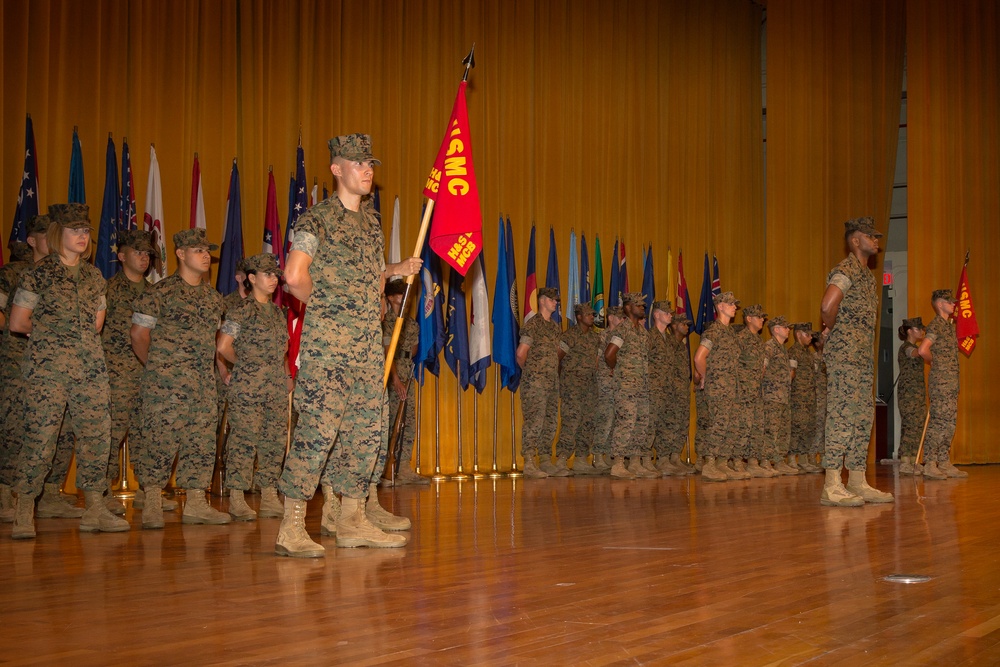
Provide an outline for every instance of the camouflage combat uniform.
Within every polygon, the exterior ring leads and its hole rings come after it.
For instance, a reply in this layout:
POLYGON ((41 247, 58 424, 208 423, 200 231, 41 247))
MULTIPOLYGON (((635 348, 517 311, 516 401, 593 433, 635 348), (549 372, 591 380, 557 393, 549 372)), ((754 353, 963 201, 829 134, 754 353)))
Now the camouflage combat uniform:
POLYGON ((20 364, 27 345, 27 337, 22 334, 12 334, 9 329, 10 312, 13 305, 13 300, 21 275, 33 265, 30 261, 10 262, 0 269, 0 307, 5 317, 2 338, 0 342, 0 485, 13 486, 17 459, 19 454, 23 429, 23 408, 19 409, 24 391, 20 364))
POLYGON ((222 296, 208 284, 190 285, 176 273, 145 289, 134 305, 132 323, 151 330, 148 356, 141 379, 141 420, 139 456, 134 459, 137 475, 144 486, 163 488, 168 481, 175 456, 177 456, 176 485, 183 489, 208 489, 214 467, 217 420, 217 400, 214 375, 215 357, 215 339, 222 313, 222 296))
POLYGON ((615 417, 612 435, 612 454, 613 458, 643 456, 648 455, 648 436, 650 429, 650 413, 648 379, 648 342, 643 328, 632 323, 631 319, 626 319, 620 326, 615 328, 609 342, 619 347, 614 373, 614 405, 615 417))
POLYGON ((827 410, 827 367, 823 352, 818 351, 813 354, 816 403, 815 410, 815 425, 813 431, 814 436, 812 445, 809 453, 823 455, 825 448, 825 425, 827 410))
POLYGON ((558 351, 561 332, 560 325, 537 314, 520 327, 520 344, 529 345, 526 361, 521 375, 520 392, 523 419, 522 436, 522 457, 530 457, 536 453, 541 456, 543 461, 551 457, 551 449, 558 423, 559 395, 560 388, 558 351))
POLYGON ((287 326, 281 310, 270 301, 262 303, 249 296, 227 312, 221 331, 234 339, 233 346, 237 358, 227 390, 228 420, 231 428, 227 443, 226 454, 227 488, 247 491, 255 485, 261 489, 274 487, 281 470, 287 435, 287 399, 285 359, 288 339, 287 326), (254 462, 255 454, 257 462, 256 479, 254 479, 254 462))
POLYGON ((932 341, 932 361, 927 383, 927 391, 930 401, 930 415, 925 438, 925 453, 924 460, 928 462, 948 462, 952 440, 956 429, 959 388, 959 369, 958 344, 955 325, 938 315, 926 327, 926 338, 932 341))
POLYGON ((737 382, 740 348, 736 334, 731 327, 716 319, 704 332, 701 338, 700 345, 708 348, 710 353, 707 359, 705 383, 705 397, 709 423, 699 454, 725 460, 735 457, 739 450, 738 439, 739 417, 740 413, 737 382))
POLYGON ((596 458, 598 454, 605 456, 611 456, 611 435, 613 430, 615 414, 614 407, 614 379, 613 372, 608 366, 604 358, 604 352, 611 338, 616 327, 609 327, 600 333, 598 345, 594 353, 597 393, 597 402, 594 412, 594 433, 591 448, 596 458))
POLYGON ((901 427, 898 453, 900 457, 916 457, 927 411, 927 394, 924 379, 924 359, 915 353, 919 347, 905 340, 900 347, 897 355, 899 372, 895 394, 901 418, 901 427))
MULTIPOLYGON (((225 413, 228 388, 223 380, 216 364, 214 373, 216 386, 218 419, 221 421, 225 413)), ((244 301, 246 297, 242 297, 238 289, 233 292, 223 297, 223 321, 225 320, 229 311, 236 308, 244 301)))
POLYGON ((297 222, 293 248, 313 258, 309 271, 313 283, 304 318, 294 403, 300 415, 278 487, 287 498, 302 500, 311 499, 321 478, 346 498, 365 499, 380 451, 388 442, 386 395, 382 382, 385 352, 381 345, 381 298, 378 281, 384 270, 384 242, 380 221, 370 198, 364 198, 359 212, 348 211, 335 194, 304 213, 297 222))
POLYGON ((765 343, 759 335, 746 328, 738 334, 741 350, 739 359, 738 376, 739 399, 743 423, 740 427, 740 448, 736 454, 737 458, 765 460, 764 419, 764 410, 761 385, 764 371, 765 343))
POLYGON ((870 269, 851 253, 831 270, 826 283, 836 285, 844 294, 839 307, 836 324, 830 332, 824 351, 828 370, 827 415, 825 426, 825 449, 823 467, 827 469, 838 469, 842 467, 855 471, 865 471, 874 415, 873 393, 874 371, 874 340, 878 299, 877 284, 870 269))
POLYGON ((98 270, 82 259, 75 268, 63 264, 58 254, 53 253, 24 272, 14 299, 15 305, 31 310, 32 330, 22 364, 25 393, 32 398, 24 402, 24 440, 18 460, 16 491, 27 498, 39 495, 51 465, 64 412, 76 438, 77 470, 76 486, 83 491, 99 491, 105 489, 110 439, 109 380, 96 322, 98 313, 106 308, 105 281, 98 270))
POLYGON ((674 335, 668 335, 667 340, 672 349, 666 417, 669 435, 665 444, 665 455, 681 454, 690 431, 691 393, 691 365, 689 353, 684 341, 678 341, 674 335))
MULTIPOLYGON (((403 419, 404 423, 399 437, 400 465, 410 465, 416 433, 416 402, 414 396, 418 388, 413 376, 414 364, 412 359, 413 349, 419 342, 419 324, 411 317, 407 317, 403 324, 395 353, 395 365, 398 378, 405 387, 410 380, 406 396, 403 419)), ((389 347, 398 317, 390 307, 382 323, 382 342, 384 349, 389 347)), ((388 388, 388 412, 387 427, 392 428, 399 409, 400 399, 391 382, 388 388)), ((380 453, 379 461, 376 465, 376 474, 380 474, 384 468, 388 453, 385 447, 380 453)))
POLYGON ((557 457, 570 458, 575 452, 579 459, 588 456, 596 422, 593 391, 599 362, 595 352, 599 344, 601 336, 593 326, 585 333, 580 325, 570 327, 560 336, 559 347, 565 353, 562 360, 559 381, 561 404, 561 429, 556 448, 557 457))
POLYGON ((133 283, 123 270, 108 280, 106 290, 107 314, 101 337, 110 383, 111 409, 111 434, 108 473, 108 480, 116 480, 120 474, 118 452, 118 446, 130 432, 130 453, 133 458, 139 456, 135 446, 141 439, 138 435, 140 428, 140 380, 143 369, 132 348, 130 335, 134 303, 144 292, 148 284, 145 278, 133 283))
POLYGON ((764 447, 763 458, 775 464, 783 461, 789 450, 791 434, 791 419, 789 402, 791 385, 791 368, 788 352, 783 345, 778 343, 776 339, 770 338, 764 346, 764 370, 761 385, 764 419, 764 447))
POLYGON ((671 432, 672 428, 668 414, 671 402, 675 400, 671 381, 674 368, 674 359, 675 347, 671 342, 673 336, 667 328, 662 334, 655 325, 649 328, 647 332, 648 358, 648 381, 649 427, 647 453, 651 445, 655 447, 660 461, 668 460, 672 446, 676 440, 676 434, 671 432))
POLYGON ((814 442, 815 415, 816 407, 814 362, 811 351, 796 340, 787 351, 791 367, 796 373, 791 382, 791 394, 789 404, 791 415, 791 441, 789 453, 799 455, 808 455, 812 449, 814 442))

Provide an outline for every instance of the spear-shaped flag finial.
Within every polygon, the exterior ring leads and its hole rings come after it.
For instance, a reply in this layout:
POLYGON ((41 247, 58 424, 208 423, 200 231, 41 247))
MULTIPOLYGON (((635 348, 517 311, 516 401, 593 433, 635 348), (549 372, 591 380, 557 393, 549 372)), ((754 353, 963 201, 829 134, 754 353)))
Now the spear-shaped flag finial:
POLYGON ((469 53, 462 62, 465 67, 465 69, 462 80, 467 82, 470 70, 475 67, 475 61, 474 57, 475 43, 473 43, 472 47, 469 53))

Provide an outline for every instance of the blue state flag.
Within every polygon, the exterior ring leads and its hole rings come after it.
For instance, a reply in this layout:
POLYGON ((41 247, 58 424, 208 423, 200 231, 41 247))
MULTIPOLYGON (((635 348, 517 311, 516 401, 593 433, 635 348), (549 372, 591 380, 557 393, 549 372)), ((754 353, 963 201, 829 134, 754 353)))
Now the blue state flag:
POLYGON ((96 250, 95 265, 101 272, 105 279, 111 279, 121 268, 117 257, 118 245, 118 218, 120 203, 116 149, 113 141, 109 136, 106 153, 106 178, 96 250))
POLYGON ((216 288, 224 296, 237 290, 235 274, 237 264, 244 256, 240 185, 238 169, 235 158, 232 166, 224 234, 220 254, 220 258, 216 288))
MULTIPOLYGON (((510 305, 512 310, 513 336, 515 351, 520 338, 520 331, 521 321, 519 317, 520 310, 516 279, 516 268, 511 221, 508 215, 505 228, 506 239, 507 277, 511 284, 510 293, 510 305)), ((512 392, 516 391, 519 386, 521 375, 521 367, 514 362, 514 373, 508 385, 508 389, 512 392)))
POLYGON ((585 235, 581 234, 580 248, 579 289, 579 302, 589 304, 591 301, 591 281, 588 251, 585 235))
POLYGON ((290 182, 289 193, 289 206, 285 236, 285 256, 287 257, 294 239, 295 224, 299 217, 306 211, 309 206, 304 156, 304 151, 300 143, 296 151, 296 175, 290 182))
POLYGON ((518 342, 518 336, 516 292, 516 282, 508 273, 507 245, 503 219, 501 216, 498 227, 498 244, 497 267, 491 320, 493 325, 492 346, 492 358, 500 368, 501 387, 509 387, 512 381, 519 377, 520 369, 516 361, 516 349, 518 342))
POLYGON ((464 289, 464 277, 456 270, 452 268, 449 272, 449 278, 447 318, 445 326, 445 342, 444 355, 446 362, 451 369, 463 390, 467 389, 469 384, 469 354, 468 323, 466 297, 464 289))
POLYGON ((719 271, 719 265, 716 257, 713 253, 713 276, 711 290, 713 296, 716 296, 722 293, 719 271))
POLYGON ((704 259, 703 276, 702 287, 700 295, 697 317, 694 328, 696 333, 701 335, 703 332, 715 318, 715 311, 712 295, 708 256, 706 251, 704 259))
POLYGON ((439 356, 445 341, 443 313, 444 301, 441 286, 441 269, 439 256, 431 251, 429 243, 425 242, 421 255, 424 262, 421 271, 421 292, 418 304, 419 342, 417 355, 414 361, 414 375, 423 386, 423 373, 425 369, 437 377, 440 370, 439 356))
POLYGON ((82 150, 82 145, 79 138, 77 128, 74 127, 73 133, 69 176, 68 193, 68 202, 86 204, 86 196, 82 150))
POLYGON ((623 305, 622 298, 622 291, 619 260, 619 243, 617 237, 614 246, 611 267, 611 273, 608 294, 608 303, 610 307, 620 306, 623 305))
MULTIPOLYGON (((554 230, 550 225, 550 230, 549 253, 547 263, 545 287, 554 288, 561 293, 560 286, 560 281, 557 252, 554 234, 554 230)), ((551 317, 552 321, 561 324, 562 318, 557 305, 551 317)))
POLYGON ((26 120, 25 151, 24 164, 18 191, 18 196, 8 246, 15 241, 25 242, 27 237, 27 222, 39 213, 39 198, 37 173, 38 169, 36 148, 32 121, 29 113, 26 120))
POLYGON ((123 138, 123 144, 121 165, 121 200, 118 217, 119 231, 133 230, 137 229, 137 209, 135 197, 135 189, 129 149, 127 139, 123 138))
POLYGON ((642 289, 646 308, 647 320, 647 329, 652 325, 652 304, 655 299, 655 284, 653 268, 652 251, 652 245, 650 244, 648 252, 644 253, 645 256, 644 261, 642 289))

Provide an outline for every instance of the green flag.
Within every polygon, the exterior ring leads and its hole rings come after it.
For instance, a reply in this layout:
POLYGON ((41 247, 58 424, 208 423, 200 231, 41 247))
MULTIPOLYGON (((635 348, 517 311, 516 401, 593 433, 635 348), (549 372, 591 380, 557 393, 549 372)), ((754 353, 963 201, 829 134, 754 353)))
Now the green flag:
POLYGON ((604 328, 606 324, 605 301, 603 277, 603 267, 601 255, 601 250, 599 237, 595 236, 595 256, 592 285, 592 294, 591 303, 596 315, 595 322, 596 326, 604 328))

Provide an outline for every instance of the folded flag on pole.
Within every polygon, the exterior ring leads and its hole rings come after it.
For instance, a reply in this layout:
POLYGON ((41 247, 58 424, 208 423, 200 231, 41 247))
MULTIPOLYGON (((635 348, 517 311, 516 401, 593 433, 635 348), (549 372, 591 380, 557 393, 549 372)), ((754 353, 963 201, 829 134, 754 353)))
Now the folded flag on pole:
POLYGON ((694 328, 695 332, 700 335, 715 318, 714 303, 712 297, 708 255, 707 251, 704 258, 703 279, 696 322, 694 328))
POLYGON ((135 197, 135 188, 127 139, 123 138, 121 177, 121 201, 118 219, 119 229, 121 231, 137 229, 137 207, 135 197))
POLYGON ((120 200, 117 166, 117 159, 114 141, 109 136, 106 152, 106 178, 96 250, 95 265, 101 272, 104 279, 109 279, 117 273, 120 267, 117 255, 118 249, 118 216, 120 200))
MULTIPOLYGON (((621 241, 620 248, 620 264, 619 269, 620 291, 622 294, 630 292, 630 287, 628 277, 626 257, 626 252, 624 240, 621 241)), ((618 305, 624 305, 623 301, 618 305)))
MULTIPOLYGON (((296 152, 296 169, 295 176, 290 179, 288 216, 286 225, 285 242, 285 257, 289 254, 294 237, 296 220, 308 209, 308 201, 307 184, 303 150, 300 139, 296 152)), ((293 376, 297 374, 299 349, 304 319, 305 305, 286 291, 282 297, 282 304, 288 307, 287 318, 287 325, 289 336, 289 347, 288 354, 290 370, 293 376)))
POLYGON ((579 303, 591 304, 590 266, 588 252, 585 235, 581 234, 580 249, 579 289, 579 303))
POLYGON ((421 255, 424 262, 421 271, 421 296, 418 305, 419 340, 417 356, 414 360, 414 375, 423 386, 423 371, 426 370, 436 376, 440 373, 439 356, 445 343, 444 322, 443 316, 444 302, 441 286, 441 269, 439 257, 431 251, 429 242, 425 242, 421 255))
POLYGON ((194 157, 192 173, 192 185, 190 219, 190 228, 196 228, 207 229, 206 219, 199 157, 197 152, 194 157))
POLYGON ((515 277, 507 271, 512 264, 512 249, 508 248, 502 215, 498 227, 498 243, 497 270, 492 311, 493 335, 493 358, 500 367, 501 387, 507 387, 512 391, 516 390, 520 374, 520 369, 516 361, 516 348, 518 343, 517 298, 515 277), (511 260, 507 261, 510 254, 511 260))
POLYGON ((713 297, 722 293, 719 271, 719 265, 716 257, 713 253, 713 275, 711 287, 711 292, 713 297))
MULTIPOLYGON (((282 244, 279 213, 277 204, 276 183, 273 175, 273 171, 269 170, 268 179, 268 186, 265 209, 265 217, 262 244, 262 252, 275 255, 280 269, 285 267, 285 259, 282 244)), ((273 301, 280 307, 283 303, 285 294, 282 289, 276 289, 272 297, 273 301)))
POLYGON ((672 250, 668 247, 666 274, 667 278, 667 285, 666 292, 667 298, 673 300, 675 309, 679 309, 680 305, 676 299, 677 282, 676 278, 676 274, 674 270, 674 264, 672 250))
POLYGON ((678 252, 678 276, 676 288, 676 302, 675 307, 678 312, 686 315, 689 319, 693 313, 683 267, 683 257, 682 252, 678 252))
POLYGON ((227 204, 227 212, 220 257, 216 288, 224 297, 237 290, 235 274, 237 264, 244 256, 242 225, 241 198, 239 175, 236 159, 233 159, 227 204))
MULTIPOLYGON (((553 228, 550 227, 549 253, 548 257, 546 273, 545 287, 553 288, 561 293, 557 252, 553 228)), ((551 317, 552 321, 561 324, 561 316, 557 305, 551 317)))
POLYGON ((469 381, 480 395, 485 388, 487 381, 488 369, 491 364, 490 335, 490 309, 485 274, 485 266, 484 253, 480 254, 467 277, 471 286, 472 306, 470 316, 469 355, 469 381))
POLYGON ((537 289, 536 266, 535 235, 535 227, 533 223, 530 235, 526 270, 525 293, 525 301, 523 317, 523 321, 526 322, 537 313, 537 289))
POLYGON ((160 174, 155 148, 151 144, 150 151, 150 165, 144 215, 144 230, 150 232, 152 237, 152 244, 155 252, 147 279, 154 284, 167 276, 167 256, 165 239, 164 235, 162 189, 160 174))
POLYGON ((460 84, 444 139, 424 189, 424 195, 436 203, 429 236, 432 249, 464 277, 482 249, 482 219, 479 196, 472 157, 472 146, 465 93, 468 82, 463 80, 460 84))
POLYGON ((24 164, 18 191, 18 195, 8 247, 15 241, 25 242, 27 237, 27 222, 39 213, 39 198, 37 154, 33 129, 33 124, 29 113, 26 119, 25 151, 24 164))
POLYGON ((72 141, 70 169, 69 174, 68 197, 68 203, 86 203, 86 195, 84 173, 84 167, 82 153, 82 145, 79 138, 77 128, 74 126, 72 141))
MULTIPOLYGON (((391 229, 389 253, 389 264, 398 264, 401 260, 400 229, 400 211, 399 198, 397 195, 394 200, 392 225, 391 229)), ((399 275, 394 275, 389 277, 390 280, 399 279, 403 277, 399 275)))
POLYGON ((445 325, 445 340, 444 357, 463 390, 467 389, 469 384, 469 349, 467 307, 464 289, 464 278, 456 269, 451 269, 449 273, 449 279, 447 319, 445 325))
POLYGON ((967 269, 968 255, 961 273, 956 306, 953 316, 957 322, 956 331, 959 348, 968 358, 976 347, 977 339, 980 333, 977 321, 967 274, 967 269))
POLYGON ((568 286, 567 293, 564 299, 566 312, 566 317, 568 324, 576 325, 575 307, 580 301, 580 277, 576 238, 575 231, 571 229, 570 236, 568 278, 568 286))
POLYGON ((599 327, 604 327, 607 325, 606 314, 606 299, 604 289, 603 270, 603 266, 599 236, 595 236, 595 254, 594 275, 591 290, 592 295, 590 302, 596 314, 595 324, 599 327))
POLYGON ((608 294, 608 305, 613 307, 622 305, 622 291, 620 279, 619 250, 619 242, 617 238, 613 249, 612 263, 608 294))
POLYGON ((648 251, 645 255, 643 274, 642 291, 643 291, 646 310, 646 324, 647 328, 652 327, 652 305, 655 299, 655 284, 652 254, 652 244, 650 244, 648 251))

